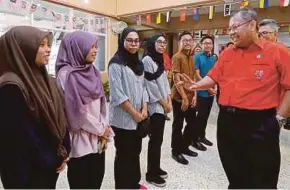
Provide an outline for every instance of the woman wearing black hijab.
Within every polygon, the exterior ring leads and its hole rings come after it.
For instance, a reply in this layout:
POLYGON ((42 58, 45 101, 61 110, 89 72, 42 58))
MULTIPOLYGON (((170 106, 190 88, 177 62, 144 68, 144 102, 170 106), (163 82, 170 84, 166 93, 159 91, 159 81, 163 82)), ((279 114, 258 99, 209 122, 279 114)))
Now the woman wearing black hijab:
POLYGON ((160 34, 156 34, 149 39, 147 47, 147 54, 142 60, 144 64, 145 74, 145 81, 146 87, 149 97, 148 109, 150 117, 150 138, 148 148, 148 164, 146 178, 147 182, 151 183, 158 187, 164 187, 166 184, 167 172, 163 171, 160 166, 161 150, 163 139, 164 130, 166 115, 167 113, 171 112, 171 104, 170 95, 171 93, 166 73, 164 69, 164 65, 163 54, 165 51, 167 46, 167 42, 164 36, 160 34))
POLYGON ((0 39, 0 111, 0 148, 1 152, 0 161, 0 170, 1 178, 4 188, 23 189, 51 189, 55 188, 58 175, 64 168, 70 151, 70 143, 69 136, 66 129, 67 124, 61 98, 55 82, 48 74, 44 65, 48 64, 52 39, 52 34, 29 26, 19 26, 13 28, 4 34, 0 39))
POLYGON ((115 134, 114 138, 116 150, 115 164, 114 168, 115 174, 115 185, 116 189, 145 189, 145 187, 139 184, 141 178, 140 163, 139 157, 142 147, 142 137, 139 136, 137 129, 137 124, 148 117, 147 110, 148 95, 146 90, 144 76, 144 68, 143 64, 138 57, 138 50, 140 45, 139 41, 139 37, 136 30, 131 28, 125 28, 119 39, 119 43, 118 50, 109 63, 110 100, 110 109, 109 116, 110 124, 115 134))

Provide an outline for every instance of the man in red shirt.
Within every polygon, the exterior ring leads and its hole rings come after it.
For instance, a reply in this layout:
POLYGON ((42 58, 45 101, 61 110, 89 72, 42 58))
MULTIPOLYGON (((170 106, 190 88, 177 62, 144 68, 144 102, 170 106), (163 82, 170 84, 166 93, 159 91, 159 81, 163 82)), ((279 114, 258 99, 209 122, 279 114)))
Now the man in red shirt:
POLYGON ((257 13, 251 9, 243 8, 236 13, 231 17, 229 25, 230 35, 235 47, 225 49, 223 53, 210 73, 199 82, 195 83, 188 77, 183 75, 184 82, 175 85, 179 86, 183 84, 184 88, 193 90, 202 89, 207 89, 214 86, 217 82, 220 88, 220 99, 219 97, 220 111, 217 126, 217 136, 218 148, 221 161, 229 182, 229 188, 248 189, 276 189, 277 187, 280 165, 280 154, 279 139, 280 129, 285 126, 290 109, 290 54, 289 50, 279 44, 259 39, 257 29, 257 13), (281 103, 280 94, 281 90, 286 90, 281 103))

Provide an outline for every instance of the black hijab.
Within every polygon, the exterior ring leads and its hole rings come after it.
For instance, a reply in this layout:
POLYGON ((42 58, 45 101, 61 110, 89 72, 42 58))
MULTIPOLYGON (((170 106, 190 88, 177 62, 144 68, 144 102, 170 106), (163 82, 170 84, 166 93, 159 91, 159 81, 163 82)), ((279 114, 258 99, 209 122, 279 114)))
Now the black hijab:
POLYGON ((138 53, 132 54, 126 50, 124 46, 124 42, 129 33, 134 32, 138 33, 137 32, 136 29, 127 27, 128 28, 125 28, 119 38, 118 46, 118 50, 109 62, 109 68, 112 63, 115 63, 127 66, 137 75, 140 76, 144 73, 144 68, 143 63, 139 60, 138 53))
POLYGON ((154 34, 149 40, 147 46, 147 56, 151 57, 151 58, 158 66, 157 71, 154 73, 146 72, 145 70, 145 78, 150 81, 155 80, 161 76, 164 72, 164 63, 163 54, 160 53, 156 51, 155 44, 155 43, 159 37, 163 36, 164 37, 162 34, 154 34))

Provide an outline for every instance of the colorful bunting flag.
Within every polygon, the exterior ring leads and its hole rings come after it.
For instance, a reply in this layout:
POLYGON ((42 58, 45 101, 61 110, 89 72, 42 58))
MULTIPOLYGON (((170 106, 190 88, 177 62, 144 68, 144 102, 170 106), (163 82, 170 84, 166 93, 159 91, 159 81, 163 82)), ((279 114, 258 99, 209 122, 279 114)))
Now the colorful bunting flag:
POLYGON ((106 28, 106 22, 105 18, 101 18, 101 27, 102 29, 106 28))
POLYGON ((28 6, 27 7, 28 3, 26 1, 22 0, 21 4, 21 8, 25 10, 26 10, 28 6))
POLYGON ((224 16, 230 16, 231 14, 231 4, 225 4, 224 7, 224 16))
POLYGON ((54 11, 50 11, 51 14, 54 18, 56 15, 54 11))
POLYGON ((146 16, 146 24, 149 25, 151 24, 151 16, 152 15, 148 14, 146 16))
POLYGON ((137 17, 136 24, 138 25, 142 25, 142 19, 141 15, 138 15, 137 17))
POLYGON ((199 18, 199 8, 195 7, 193 9, 193 20, 197 21, 199 18))
POLYGON ((156 19, 156 23, 159 24, 161 23, 161 13, 158 13, 156 19))
POLYGON ((101 19, 97 18, 95 20, 96 31, 97 30, 101 29, 100 20, 101 19))
POLYGON ((173 12, 169 11, 166 13, 166 21, 167 23, 170 22, 171 18, 171 13, 173 12))
POLYGON ((209 18, 210 20, 213 19, 214 10, 214 6, 210 6, 209 9, 209 18))
POLYGON ((94 32, 95 30, 95 22, 94 18, 90 18, 90 22, 88 23, 90 23, 89 27, 89 31, 94 32))
POLYGON ((280 0, 280 4, 279 2, 280 7, 284 7, 289 6, 290 0, 280 0))
POLYGON ((181 22, 186 21, 187 8, 184 8, 180 10, 180 20, 181 22))
POLYGON ((62 14, 58 13, 55 15, 55 21, 56 27, 61 27, 62 23, 62 14))
POLYGON ((269 0, 260 0, 259 3, 259 8, 268 8, 269 6, 269 0))
POLYGON ((44 14, 47 15, 48 15, 48 9, 46 7, 42 7, 41 9, 44 14))
POLYGON ((19 5, 17 0, 9 0, 9 8, 11 9, 15 9, 19 8, 19 5))
POLYGON ((241 2, 240 9, 243 8, 250 6, 249 5, 249 1, 247 0, 245 0, 241 2))
POLYGON ((30 13, 32 13, 36 11, 38 7, 38 5, 33 3, 30 7, 30 13))

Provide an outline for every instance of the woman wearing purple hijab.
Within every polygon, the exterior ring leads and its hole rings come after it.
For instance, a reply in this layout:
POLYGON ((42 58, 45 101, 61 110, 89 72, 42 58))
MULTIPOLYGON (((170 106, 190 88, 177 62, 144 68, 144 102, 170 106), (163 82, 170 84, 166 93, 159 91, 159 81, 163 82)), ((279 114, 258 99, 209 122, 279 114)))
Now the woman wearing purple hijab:
POLYGON ((105 151, 107 146, 107 142, 112 133, 107 120, 106 99, 102 87, 101 74, 93 65, 97 52, 96 44, 97 40, 94 36, 86 32, 78 31, 66 35, 61 43, 58 54, 56 65, 57 81, 63 92, 64 101, 66 113, 69 125, 71 140, 71 147, 70 160, 68 163, 68 180, 71 189, 99 189, 101 186, 105 169, 105 151))

